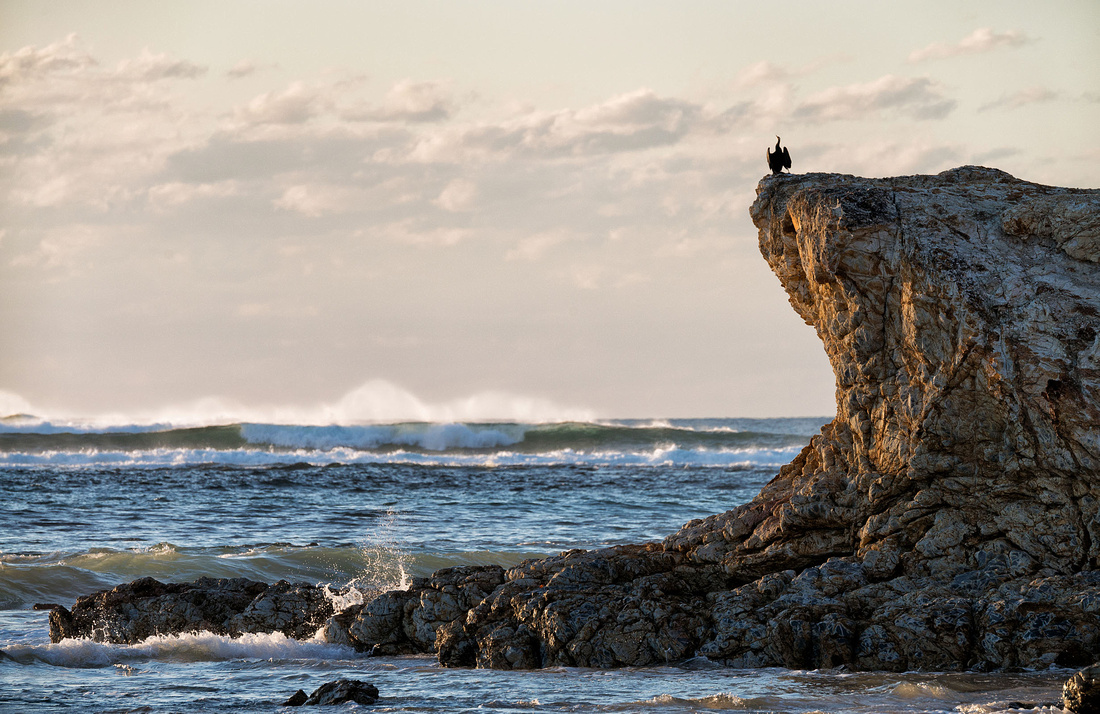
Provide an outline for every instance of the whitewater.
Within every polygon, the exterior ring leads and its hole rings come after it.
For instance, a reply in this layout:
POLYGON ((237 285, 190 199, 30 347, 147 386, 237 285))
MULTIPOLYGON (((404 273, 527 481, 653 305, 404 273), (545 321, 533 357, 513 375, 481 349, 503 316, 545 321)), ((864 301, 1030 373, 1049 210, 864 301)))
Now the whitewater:
POLYGON ((1067 672, 1055 671, 1010 674, 893 674, 726 669, 701 658, 659 666, 609 671, 559 668, 528 672, 443 669, 430 657, 371 657, 317 638, 298 642, 278 634, 226 638, 205 632, 155 637, 128 647, 77 640, 49 643, 46 604, 71 605, 77 597, 148 575, 164 581, 189 581, 202 576, 299 581, 350 589, 335 604, 344 606, 453 564, 509 565, 567 550, 660 540, 690 520, 726 510, 751 499, 819 430, 825 418, 773 419, 368 422, 329 424, 261 421, 101 423, 16 416, 0 420, 0 676, 0 711, 74 711, 271 712, 296 689, 310 690, 339 676, 371 681, 383 695, 373 710, 417 712, 528 712, 532 711, 689 712, 712 710, 807 712, 973 712, 1051 710, 1067 672))

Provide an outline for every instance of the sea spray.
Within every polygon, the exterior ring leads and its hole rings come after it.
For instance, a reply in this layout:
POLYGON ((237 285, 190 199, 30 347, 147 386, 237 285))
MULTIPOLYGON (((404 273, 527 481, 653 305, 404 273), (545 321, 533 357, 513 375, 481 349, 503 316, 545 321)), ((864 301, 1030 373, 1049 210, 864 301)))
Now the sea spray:
POLYGON ((364 593, 373 593, 391 590, 408 590, 410 580, 409 567, 412 559, 411 554, 400 542, 398 523, 398 512, 391 508, 377 524, 365 537, 359 546, 359 552, 363 555, 365 566, 363 575, 353 579, 349 586, 364 593))

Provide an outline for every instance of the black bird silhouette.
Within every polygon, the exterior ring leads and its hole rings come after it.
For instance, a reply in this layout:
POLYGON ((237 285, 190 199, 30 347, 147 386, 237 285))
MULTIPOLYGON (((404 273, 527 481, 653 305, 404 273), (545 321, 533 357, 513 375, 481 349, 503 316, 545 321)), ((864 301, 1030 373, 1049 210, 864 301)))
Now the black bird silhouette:
POLYGON ((767 159, 768 165, 774 175, 782 172, 783 168, 791 168, 791 157, 786 147, 780 148, 780 138, 778 135, 774 154, 769 148, 767 151, 767 159))

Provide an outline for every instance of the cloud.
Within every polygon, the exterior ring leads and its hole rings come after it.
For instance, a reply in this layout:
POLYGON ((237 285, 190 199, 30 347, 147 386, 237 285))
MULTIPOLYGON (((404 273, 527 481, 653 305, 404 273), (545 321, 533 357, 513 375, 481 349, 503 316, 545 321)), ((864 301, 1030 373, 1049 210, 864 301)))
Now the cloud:
POLYGON ((33 267, 53 272, 58 276, 69 277, 93 267, 89 253, 104 242, 107 231, 97 226, 78 224, 51 229, 38 241, 37 245, 32 251, 16 255, 11 258, 10 265, 17 267, 33 267))
POLYGON ((448 184, 433 203, 447 211, 456 212, 462 212, 472 210, 477 194, 477 186, 472 182, 465 179, 455 179, 448 184))
POLYGON ((421 219, 411 218, 379 226, 366 233, 374 237, 383 238, 391 241, 408 245, 444 247, 453 246, 466 239, 471 235, 471 230, 457 227, 432 225, 421 219))
POLYGON ((184 60, 175 60, 169 57, 166 53, 154 54, 147 47, 137 58, 124 60, 119 63, 116 70, 117 77, 143 82, 153 82, 165 79, 179 78, 188 79, 194 79, 206 73, 207 68, 184 60))
POLYGON ((238 106, 234 111, 234 118, 237 125, 245 127, 274 124, 275 125, 302 124, 331 108, 333 101, 327 94, 300 81, 296 81, 281 91, 266 92, 255 97, 243 106, 238 106))
POLYGON ((792 76, 792 72, 786 67, 764 60, 750 65, 739 72, 733 84, 738 87, 750 87, 765 84, 772 84, 788 80, 792 76))
POLYGON ((63 40, 40 48, 28 46, 17 51, 0 54, 0 85, 25 82, 41 79, 50 75, 76 73, 98 64, 93 57, 79 47, 79 40, 77 34, 70 34, 63 40))
POLYGON ((188 183, 176 181, 157 184, 150 187, 148 191, 148 198, 151 205, 158 210, 163 210, 180 206, 199 199, 220 198, 225 198, 238 195, 242 189, 237 181, 230 180, 213 183, 188 183))
POLYGON ((351 121, 439 122, 451 118, 456 110, 456 105, 447 87, 441 82, 416 82, 406 79, 394 85, 386 95, 380 107, 371 107, 347 110, 342 115, 344 119, 351 121))
POLYGON ((563 229, 558 229, 539 233, 522 238, 515 246, 506 253, 505 260, 535 261, 540 259, 553 247, 569 242, 577 240, 577 236, 563 229))
POLYGON ((695 131, 719 131, 724 124, 721 116, 708 116, 701 105, 681 99, 661 97, 651 90, 643 88, 588 107, 547 112, 532 112, 498 122, 450 126, 420 135, 410 155, 413 160, 455 162, 477 159, 489 160, 506 158, 519 154, 549 157, 588 156, 637 151, 674 144, 695 131))
POLYGON ((1015 30, 1009 30, 998 34, 989 27, 979 28, 955 44, 941 43, 934 43, 922 49, 913 51, 908 58, 908 62, 912 63, 972 54, 985 53, 1003 47, 1020 47, 1031 40, 1023 33, 1015 30))
POLYGON ((818 164, 830 166, 833 171, 866 176, 893 176, 923 173, 937 173, 957 165, 969 156, 964 146, 921 137, 900 140, 889 138, 870 138, 857 144, 843 143, 819 149, 818 164))
POLYGON ((309 217, 318 217, 329 214, 348 212, 360 204, 362 197, 355 188, 342 185, 322 184, 298 184, 286 188, 281 197, 273 201, 274 206, 284 210, 296 212, 309 217))
POLYGON ((979 107, 978 111, 982 112, 997 109, 1013 110, 1030 104, 1050 102, 1058 99, 1061 95, 1060 93, 1045 87, 1036 86, 1027 88, 1009 94, 1005 94, 998 98, 979 107))
POLYGON ((102 213, 145 198, 150 174, 157 172, 164 158, 194 140, 196 130, 207 130, 209 125, 186 108, 185 103, 174 93, 180 82, 189 82, 206 72, 206 68, 187 60, 146 50, 111 67, 104 66, 86 51, 75 34, 43 47, 27 47, 0 56, 0 153, 10 157, 3 170, 12 187, 5 197, 8 203, 37 208, 90 210, 102 213))
POLYGON ((251 76, 262 70, 272 67, 274 65, 261 65, 250 59, 242 59, 225 72, 225 76, 230 79, 240 79, 251 76))
POLYGON ((257 66, 253 61, 245 59, 240 61, 224 73, 229 79, 240 79, 254 74, 257 70, 257 66))
POLYGON ((938 84, 926 77, 909 78, 887 75, 871 82, 835 87, 816 93, 797 106, 793 113, 795 118, 813 121, 852 120, 873 117, 884 112, 890 112, 918 120, 943 119, 955 108, 957 102, 944 96, 938 84))

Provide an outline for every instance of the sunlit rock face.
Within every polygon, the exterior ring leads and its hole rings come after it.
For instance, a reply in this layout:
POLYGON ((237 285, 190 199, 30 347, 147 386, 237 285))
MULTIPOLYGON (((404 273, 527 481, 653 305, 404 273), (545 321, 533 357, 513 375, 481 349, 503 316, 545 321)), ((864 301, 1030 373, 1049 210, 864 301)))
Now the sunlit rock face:
MULTIPOLYGON (((988 168, 962 167, 939 175, 873 179, 831 174, 777 175, 762 179, 751 211, 764 255, 800 316, 816 329, 837 375, 837 416, 754 500, 725 513, 692 522, 659 543, 570 552, 503 570, 494 566, 450 568, 331 616, 319 630, 327 640, 382 654, 434 651, 444 665, 519 669, 552 666, 607 667, 656 664, 702 656, 726 666, 913 670, 951 670, 1084 665, 1100 656, 1100 191, 1041 187, 988 168)), ((152 613, 158 629, 182 609, 166 599, 106 612, 112 598, 87 599, 88 613, 55 610, 59 636, 81 636, 78 622, 121 621, 138 611, 152 613)), ((234 618, 251 628, 284 626, 283 603, 301 590, 286 585, 265 608, 240 597, 250 616, 234 618)))
POLYGON ((945 578, 978 569, 1067 574, 1098 566, 1100 526, 1096 519, 1100 490, 1100 192, 1032 185, 990 168, 964 167, 936 175, 872 180, 831 174, 766 177, 750 212, 760 232, 760 250, 784 286, 797 313, 817 330, 837 377, 837 416, 794 462, 724 529, 722 542, 695 543, 714 529, 709 524, 688 528, 668 543, 704 561, 720 560, 731 574, 805 566, 825 556, 853 553, 876 572, 945 578))

